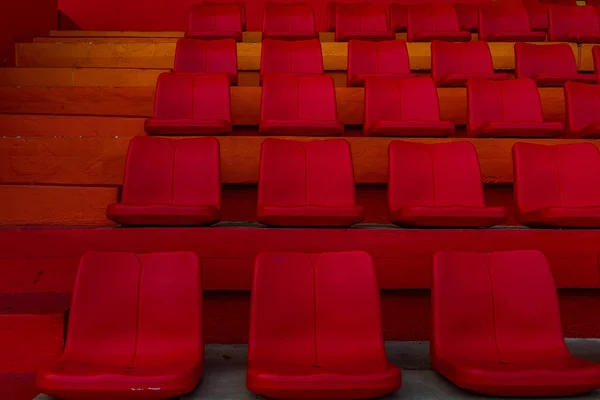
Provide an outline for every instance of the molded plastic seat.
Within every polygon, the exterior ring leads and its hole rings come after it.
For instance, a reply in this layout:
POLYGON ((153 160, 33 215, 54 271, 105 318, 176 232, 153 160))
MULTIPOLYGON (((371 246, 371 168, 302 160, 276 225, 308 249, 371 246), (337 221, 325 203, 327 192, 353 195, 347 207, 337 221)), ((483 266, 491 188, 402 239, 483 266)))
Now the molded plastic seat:
POLYGON ((600 138, 600 85, 595 85, 573 82, 567 82, 564 87, 566 107, 567 125, 567 136, 571 138, 600 138))
POLYGON ((281 40, 268 39, 264 39, 262 43, 260 73, 261 71, 261 83, 263 75, 272 73, 281 74, 306 75, 314 74, 317 75, 323 74, 323 59, 322 55, 321 42, 317 39, 293 41, 293 42, 281 40))
POLYGON ((477 32, 479 27, 479 10, 480 4, 462 3, 453 3, 456 13, 460 30, 472 32, 477 32))
POLYGON ((341 139, 306 142, 272 139, 266 139, 262 145, 258 191, 258 221, 264 224, 278 226, 316 226, 345 227, 364 221, 364 211, 362 207, 356 205, 352 158, 348 141, 341 139))
POLYGON ((404 4, 392 3, 389 7, 389 25, 391 30, 395 32, 405 32, 407 28, 407 20, 408 6, 404 4))
POLYGON ((358 86, 364 86, 365 79, 372 76, 402 78, 406 78, 414 76, 410 71, 409 57, 407 47, 405 42, 400 40, 376 42, 357 40, 351 40, 348 44, 348 65, 347 70, 348 79, 347 84, 349 87, 358 86))
POLYGON ((267 2, 264 5, 263 23, 262 27, 263 39, 267 38, 287 40, 296 40, 319 39, 315 28, 315 20, 312 7, 306 3, 298 3, 286 4, 267 2))
POLYGON ((447 136, 455 132, 455 125, 450 121, 440 121, 439 102, 437 92, 434 82, 430 77, 419 77, 402 79, 379 77, 369 77, 365 86, 365 111, 364 134, 376 136, 436 137, 447 136))
POLYGON ((553 5, 548 7, 549 13, 549 17, 548 40, 560 42, 595 43, 600 43, 600 27, 596 10, 590 6, 576 6, 572 7, 553 5))
POLYGON ((292 253, 261 253, 256 259, 252 294, 247 381, 248 390, 264 397, 282 399, 366 399, 378 397, 395 392, 401 385, 401 370, 388 362, 383 341, 379 293, 372 259, 366 252, 351 252, 314 254, 292 253))
POLYGON ((388 22, 385 11, 381 6, 365 3, 349 4, 337 3, 336 10, 335 41, 344 42, 354 39, 374 41, 391 40, 395 40, 395 34, 388 26, 388 22))
POLYGON ((572 227, 581 228, 600 227, 600 185, 596 184, 600 171, 600 153, 593 143, 566 144, 550 146, 517 142, 513 147, 514 177, 514 186, 517 209, 517 219, 524 225, 535 227, 572 227))
POLYGON ((327 75, 313 75, 299 76, 287 74, 263 74, 263 80, 262 101, 261 106, 261 115, 259 130, 261 134, 281 136, 289 135, 306 136, 322 136, 341 135, 345 129, 342 124, 337 118, 337 111, 335 89, 333 79, 327 75))
POLYGON ((54 365, 43 368, 38 372, 36 382, 38 389, 45 394, 66 400, 88 399, 93 400, 116 399, 165 399, 180 396, 193 390, 203 375, 202 291, 199 261, 195 254, 190 252, 141 254, 108 252, 89 252, 82 257, 77 275, 72 301, 65 348, 61 360, 54 365))
POLYGON ((337 6, 346 4, 351 5, 357 5, 368 6, 370 2, 362 0, 346 0, 342 1, 329 1, 327 4, 327 32, 335 32, 336 22, 337 6))
POLYGON ((566 347, 562 330, 557 292, 548 262, 541 252, 533 250, 487 253, 439 252, 434 256, 433 269, 432 302, 433 325, 431 343, 431 357, 434 368, 442 375, 461 388, 489 396, 567 396, 588 392, 600 387, 600 364, 573 357, 566 347))
POLYGON ((531 28, 534 31, 547 31, 548 27, 548 4, 543 3, 537 0, 523 0, 523 5, 528 15, 531 28))
POLYGON ((470 142, 454 142, 430 144, 396 141, 392 141, 389 147, 389 173, 388 196, 391 222, 398 225, 416 227, 489 227, 502 223, 507 218, 507 210, 503 207, 485 207, 480 167, 475 148, 470 142))
POLYGON ((243 2, 235 2, 229 3, 205 1, 199 4, 194 4, 190 13, 189 28, 185 35, 187 37, 209 40, 229 38, 236 40, 238 42, 242 42, 243 23, 245 19, 245 6, 243 2))
POLYGON ((219 142, 214 138, 199 138, 176 140, 152 137, 136 136, 131 141, 126 162, 125 173, 121 202, 109 205, 107 211, 107 218, 124 225, 157 225, 178 226, 209 225, 219 221, 220 217, 221 191, 219 153, 219 142))
POLYGON ((499 3, 497 4, 493 3, 482 5, 479 9, 479 39, 486 41, 504 42, 525 41, 545 41, 547 33, 539 31, 532 31, 531 27, 526 9, 520 1, 511 1, 510 4, 499 3))
POLYGON ((435 40, 442 40, 454 42, 466 42, 471 40, 471 33, 467 31, 460 31, 458 20, 454 6, 450 3, 446 4, 428 4, 412 5, 408 7, 407 28, 407 37, 410 42, 418 41, 423 42, 429 42, 435 40))
POLYGON ((145 121, 145 131, 152 135, 226 135, 232 132, 231 114, 230 83, 228 74, 199 74, 177 73, 162 73, 158 79, 154 105, 154 117, 145 121))
POLYGON ((178 73, 226 73, 231 84, 236 85, 238 81, 237 54, 236 42, 232 39, 212 40, 200 40, 184 38, 178 40, 175 55, 174 71, 178 73))
POLYGON ((543 45, 530 44, 520 42, 515 44, 515 69, 517 78, 530 78, 534 80, 538 86, 563 86, 567 81, 592 82, 597 82, 597 78, 595 75, 578 73, 575 56, 570 45, 566 43, 543 45))
POLYGON ((565 128, 563 122, 544 122, 540 96, 535 84, 531 79, 520 78, 512 80, 498 81, 479 79, 469 79, 467 86, 468 113, 467 130, 467 135, 473 137, 554 137, 564 133, 565 128))
POLYGON ((462 43, 453 43, 442 41, 433 41, 431 46, 432 68, 432 76, 437 86, 465 86, 469 78, 497 79, 498 80, 510 79, 510 75, 505 73, 495 73, 493 67, 492 59, 490 50, 486 42, 477 41, 462 43))

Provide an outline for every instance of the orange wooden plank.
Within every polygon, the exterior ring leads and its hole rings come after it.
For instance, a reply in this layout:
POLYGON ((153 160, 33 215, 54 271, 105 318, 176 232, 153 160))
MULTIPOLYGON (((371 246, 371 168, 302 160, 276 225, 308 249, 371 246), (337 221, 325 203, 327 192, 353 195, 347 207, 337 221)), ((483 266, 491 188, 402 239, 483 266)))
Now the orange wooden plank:
POLYGON ((581 58, 580 66, 580 70, 588 72, 594 72, 594 64, 592 52, 593 47, 599 45, 591 44, 580 44, 580 60, 581 58))
POLYGON ((0 114, 0 127, 2 127, 2 136, 13 137, 50 137, 109 136, 109 137, 146 135, 144 128, 144 124, 145 118, 117 118, 90 116, 67 116, 45 115, 24 115, 0 114))
POLYGON ((133 37, 148 38, 171 37, 179 38, 184 36, 184 31, 97 31, 75 30, 51 30, 49 34, 52 37, 133 37))
POLYGON ((0 86, 43 87, 107 87, 152 86, 156 85, 157 79, 160 74, 171 70, 141 69, 84 68, 32 68, 0 68, 0 86))
POLYGON ((129 43, 143 43, 147 44, 166 43, 176 43, 181 37, 118 37, 114 36, 102 37, 73 37, 51 36, 49 37, 37 37, 33 39, 33 43, 53 43, 57 44, 64 43, 85 43, 89 44, 108 43, 120 44, 129 43))

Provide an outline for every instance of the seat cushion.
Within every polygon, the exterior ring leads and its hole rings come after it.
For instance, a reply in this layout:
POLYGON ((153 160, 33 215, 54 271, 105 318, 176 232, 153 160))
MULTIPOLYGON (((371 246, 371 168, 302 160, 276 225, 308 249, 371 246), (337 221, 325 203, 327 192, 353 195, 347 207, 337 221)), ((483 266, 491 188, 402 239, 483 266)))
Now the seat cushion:
POLYGON ((187 226, 210 225, 220 221, 220 212, 218 208, 214 206, 184 206, 162 205, 130 205, 115 203, 108 206, 107 211, 107 217, 111 220, 123 225, 149 225, 172 226, 187 226))
POLYGON ((152 118, 145 121, 145 131, 151 135, 211 135, 226 135, 231 133, 232 127, 229 121, 223 120, 175 119, 156 119, 152 118))
POLYGON ((190 38, 206 40, 214 40, 230 38, 234 39, 237 42, 242 42, 243 36, 241 31, 189 31, 185 33, 185 37, 190 38))
POLYGON ((451 73, 443 76, 438 83, 438 86, 466 86, 467 80, 472 78, 481 79, 503 80, 512 79, 508 73, 495 73, 475 74, 471 73, 467 74, 455 73, 451 73))
POLYGON ((600 227, 600 206, 596 207, 582 207, 578 208, 550 207, 542 208, 532 212, 526 213, 521 213, 518 221, 525 225, 531 226, 550 227, 588 228, 596 228, 600 227))
POLYGON ((306 40, 318 38, 318 34, 314 31, 291 31, 287 32, 281 31, 264 31, 263 34, 263 39, 268 38, 273 39, 294 41, 299 40, 306 40))
POLYGON ((455 31, 451 32, 429 31, 431 32, 424 31, 422 32, 418 32, 414 34, 413 41, 428 42, 435 40, 441 40, 455 42, 467 42, 471 41, 471 32, 461 31, 457 32, 455 31))
POLYGON ((286 207, 278 206, 259 206, 257 212, 259 222, 267 225, 280 226, 315 226, 340 227, 351 226, 364 220, 364 208, 359 206, 341 207, 309 206, 286 207))
POLYGON ((262 135, 284 136, 288 135, 293 136, 331 136, 344 134, 344 126, 338 121, 302 120, 260 120, 259 130, 262 135))
POLYGON ((392 210, 390 214, 390 219, 392 223, 402 226, 421 227, 490 227, 502 223, 507 217, 507 211, 505 207, 465 207, 459 206, 437 207, 429 207, 416 206, 412 207, 405 207, 396 210, 392 210))
POLYGON ((504 32, 500 31, 494 33, 489 36, 488 41, 504 42, 508 42, 543 41, 546 39, 546 33, 541 31, 524 31, 520 32, 516 31, 512 31, 504 32))
POLYGON ((563 123, 557 122, 530 122, 526 121, 522 122, 512 122, 495 121, 486 123, 476 130, 468 132, 468 135, 474 137, 555 137, 563 133, 565 129, 563 123))
POLYGON ((378 121, 375 121, 368 130, 367 134, 373 136, 392 136, 415 137, 443 137, 451 135, 455 132, 455 127, 453 123, 449 121, 393 121, 382 120, 378 121))
POLYGON ((591 74, 571 73, 564 74, 556 73, 551 73, 544 72, 535 74, 532 78, 538 86, 555 86, 559 87, 564 85, 568 81, 573 81, 587 83, 597 83, 598 81, 597 77, 591 74))
POLYGON ((395 33, 391 31, 362 31, 358 32, 346 31, 344 32, 336 33, 336 41, 342 42, 346 42, 350 40, 380 41, 393 40, 395 39, 395 33))

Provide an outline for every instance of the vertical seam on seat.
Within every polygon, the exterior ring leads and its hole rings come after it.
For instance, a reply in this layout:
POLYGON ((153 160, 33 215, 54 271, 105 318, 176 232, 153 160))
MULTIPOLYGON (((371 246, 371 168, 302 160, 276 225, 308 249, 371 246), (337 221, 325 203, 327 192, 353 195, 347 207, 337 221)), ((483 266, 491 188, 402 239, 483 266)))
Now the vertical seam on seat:
POLYGON ((142 267, 143 269, 142 263, 140 259, 139 254, 135 253, 135 257, 138 263, 139 270, 138 275, 138 283, 136 301, 136 320, 135 337, 134 350, 131 363, 131 366, 135 366, 135 362, 137 357, 138 344, 139 332, 139 321, 140 303, 140 299, 142 275, 142 267))
POLYGON ((171 176, 172 174, 171 181, 171 205, 175 205, 175 171, 177 152, 177 147, 174 142, 173 145, 173 150, 172 167, 171 176))
POLYGON ((304 181, 305 189, 304 193, 305 197, 304 205, 309 205, 308 202, 308 193, 309 189, 308 178, 308 149, 304 146, 306 145, 302 144, 302 148, 304 156, 304 181))
POLYGON ((314 346, 315 366, 319 366, 318 348, 317 343, 317 305, 316 282, 316 266, 312 259, 311 259, 310 255, 306 254, 306 256, 311 266, 313 285, 313 318, 314 346))
POLYGON ((504 85, 501 81, 499 82, 492 82, 492 84, 501 86, 500 87, 500 95, 501 105, 500 110, 502 114, 501 115, 501 120, 502 122, 506 121, 505 102, 504 89, 504 85))
POLYGON ((208 60, 209 52, 206 47, 211 44, 209 43, 203 43, 204 51, 204 72, 209 73, 207 72, 212 72, 208 70, 208 60))
POLYGON ((495 293, 492 273, 491 268, 491 261, 493 254, 485 256, 485 262, 487 269, 489 278, 491 295, 492 299, 492 318, 494 338, 495 347, 497 352, 498 356, 499 363, 503 364, 504 362, 502 358, 498 342, 496 316, 495 293))
POLYGON ((435 166, 434 157, 432 153, 432 150, 429 150, 428 153, 431 161, 432 173, 432 184, 433 202, 433 206, 437 206, 436 191, 436 186, 435 182, 436 178, 435 166))
POLYGON ((558 158, 559 158, 559 154, 558 150, 556 146, 553 147, 553 148, 555 164, 556 168, 557 181, 559 197, 560 207, 563 207, 564 203, 563 199, 562 182, 560 170, 560 166, 558 158))

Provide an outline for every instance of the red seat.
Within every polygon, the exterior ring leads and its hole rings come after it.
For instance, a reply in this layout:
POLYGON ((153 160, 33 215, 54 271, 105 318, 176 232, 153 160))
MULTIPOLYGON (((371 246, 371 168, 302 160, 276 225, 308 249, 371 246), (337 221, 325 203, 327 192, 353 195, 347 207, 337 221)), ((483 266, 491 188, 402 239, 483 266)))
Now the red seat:
POLYGON ((467 135, 473 137, 554 137, 564 133, 564 124, 560 122, 544 122, 540 96, 535 83, 531 79, 520 78, 512 80, 499 81, 479 79, 469 79, 467 86, 468 117, 467 126, 467 135))
POLYGON ((369 1, 359 0, 346 0, 342 1, 329 1, 327 4, 327 32, 335 32, 336 22, 337 6, 346 4, 355 5, 369 5, 369 1))
POLYGON ((435 40, 442 40, 454 42, 466 42, 471 40, 471 33, 467 31, 460 31, 457 15, 454 6, 449 3, 447 4, 422 4, 409 6, 408 10, 407 37, 409 42, 429 42, 435 40))
POLYGON ((511 75, 504 73, 495 73, 490 50, 486 42, 477 41, 462 43, 453 43, 442 41, 433 41, 431 46, 432 68, 432 76, 437 86, 465 86, 469 78, 498 79, 498 80, 509 79, 511 75))
POLYGON ((178 73, 226 73, 231 84, 236 85, 238 81, 237 54, 236 42, 232 39, 212 40, 199 40, 184 38, 178 40, 175 55, 174 71, 178 73))
POLYGON ((490 227, 501 223, 507 218, 507 210, 503 207, 485 207, 480 167, 475 148, 470 142, 454 142, 430 144, 400 141, 392 141, 389 147, 389 173, 388 196, 391 222, 398 225, 413 227, 490 227))
POLYGON ((377 42, 357 40, 351 40, 348 44, 348 62, 347 71, 348 79, 347 84, 349 87, 358 86, 364 86, 366 77, 375 76, 384 77, 405 78, 415 76, 410 72, 409 57, 407 47, 405 42, 400 40, 377 42))
POLYGON ((247 381, 248 390, 261 396, 280 399, 366 399, 378 397, 395 392, 401 385, 401 370, 388 362, 383 341, 379 293, 372 259, 366 252, 351 252, 314 254, 292 253, 261 253, 256 259, 252 294, 247 381))
POLYGON ((242 36, 243 24, 245 17, 245 6, 243 2, 237 2, 227 3, 205 1, 199 4, 194 4, 190 13, 189 28, 185 35, 187 37, 209 40, 229 38, 234 39, 238 42, 242 42, 242 36))
POLYGON ((36 383, 39 390, 45 394, 67 400, 88 399, 92 400, 117 399, 163 399, 177 397, 193 390, 203 375, 202 298, 200 268, 197 256, 190 252, 145 254, 89 252, 81 260, 74 289, 65 348, 61 360, 55 365, 41 369, 38 373, 36 383))
POLYGON ((515 70, 517 78, 530 78, 534 80, 538 86, 563 86, 567 81, 590 82, 597 82, 597 78, 595 75, 578 73, 575 56, 570 45, 566 43, 543 45, 531 44, 520 42, 515 44, 515 70))
POLYGON ((600 171, 600 153, 593 143, 567 144, 550 146, 525 143, 516 143, 513 148, 514 173, 515 179, 514 186, 517 209, 517 219, 524 225, 536 227, 576 227, 581 228, 600 227, 600 185, 596 184, 600 171))
POLYGON ((408 8, 406 4, 390 3, 389 19, 389 23, 390 29, 395 32, 405 32, 407 28, 407 18, 408 8))
POLYGON ((314 74, 318 75, 323 74, 323 61, 321 45, 320 39, 302 40, 290 42, 288 41, 269 39, 264 39, 262 43, 260 72, 262 81, 262 75, 271 73, 282 74, 307 75, 314 74))
POLYGON ((266 2, 264 6, 263 23, 262 27, 263 35, 263 39, 267 38, 287 40, 296 40, 319 39, 315 27, 315 20, 312 7, 306 3, 295 3, 287 4, 266 2))
POLYGON ((537 31, 547 31, 548 27, 548 4, 545 4, 537 0, 523 0, 523 5, 525 8, 529 18, 529 22, 532 30, 537 31))
POLYGON ((567 82, 564 87, 566 108, 567 124, 567 136, 571 138, 600 138, 600 86, 574 82, 567 82))
POLYGON ((573 6, 575 7, 565 6, 553 5, 549 7, 549 17, 548 40, 560 42, 595 43, 600 43, 600 27, 595 8, 590 6, 573 6))
POLYGON ((362 207, 356 205, 352 158, 348 141, 341 139, 306 142, 272 139, 268 139, 263 142, 261 155, 258 191, 258 220, 266 225, 285 226, 348 226, 364 221, 364 211, 362 207))
POLYGON ((439 104, 437 92, 434 82, 430 77, 419 77, 402 79, 379 77, 369 77, 365 86, 365 112, 364 135, 371 136, 441 137, 451 135, 455 130, 454 124, 450 121, 444 121, 440 120, 439 104))
POLYGON ((573 357, 566 347, 562 331, 557 292, 548 262, 542 253, 533 250, 485 253, 441 252, 435 253, 433 266, 432 303, 433 321, 431 343, 431 357, 434 368, 446 378, 461 388, 489 396, 567 396, 588 392, 600 387, 600 364, 573 357))
POLYGON ((526 9, 520 1, 512 1, 508 4, 502 3, 491 3, 483 5, 479 8, 479 39, 486 41, 503 42, 526 41, 545 41, 546 37, 546 33, 541 31, 532 31, 528 15, 526 9))
POLYGON ((480 4, 464 3, 454 3, 454 7, 457 15, 460 31, 461 30, 472 32, 477 32, 479 27, 479 10, 480 4))
POLYGON ((145 131, 152 135, 225 135, 231 133, 232 129, 231 116, 230 83, 228 74, 198 74, 176 73, 164 73, 159 76, 155 94, 154 117, 145 121, 145 131))
POLYGON ((139 136, 132 139, 127 157, 121 202, 109 205, 107 211, 107 218, 124 225, 168 225, 172 226, 193 225, 209 225, 219 221, 220 217, 221 190, 219 156, 219 142, 214 138, 199 138, 176 140, 152 137, 139 136))
POLYGON ((261 116, 259 126, 260 133, 264 135, 329 136, 342 134, 344 130, 342 123, 337 118, 337 111, 335 89, 333 79, 327 75, 312 75, 300 76, 288 74, 264 74, 263 79, 263 84, 261 110, 261 116))
POLYGON ((353 39, 374 41, 391 40, 395 40, 395 34, 388 26, 388 22, 385 11, 382 7, 368 3, 346 4, 338 3, 336 9, 335 40, 339 42, 346 42, 353 39))

